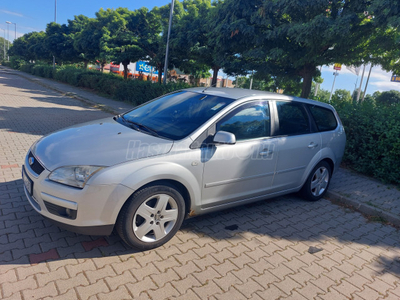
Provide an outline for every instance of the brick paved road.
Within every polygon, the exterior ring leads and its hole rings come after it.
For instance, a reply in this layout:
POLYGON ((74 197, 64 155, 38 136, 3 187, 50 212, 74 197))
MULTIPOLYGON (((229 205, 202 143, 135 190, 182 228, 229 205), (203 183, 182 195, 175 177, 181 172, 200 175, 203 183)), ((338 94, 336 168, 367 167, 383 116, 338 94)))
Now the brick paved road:
POLYGON ((400 299, 400 236, 394 228, 377 223, 370 223, 359 214, 332 204, 326 200, 311 204, 292 196, 266 201, 189 220, 172 240, 163 247, 148 252, 136 252, 126 248, 115 234, 109 237, 94 237, 78 235, 60 229, 45 220, 31 209, 23 193, 20 174, 24 156, 32 143, 42 135, 66 126, 93 119, 104 117, 106 113, 85 107, 78 101, 55 93, 17 76, 0 70, 0 299, 161 299, 177 297, 181 299, 336 299, 400 299))

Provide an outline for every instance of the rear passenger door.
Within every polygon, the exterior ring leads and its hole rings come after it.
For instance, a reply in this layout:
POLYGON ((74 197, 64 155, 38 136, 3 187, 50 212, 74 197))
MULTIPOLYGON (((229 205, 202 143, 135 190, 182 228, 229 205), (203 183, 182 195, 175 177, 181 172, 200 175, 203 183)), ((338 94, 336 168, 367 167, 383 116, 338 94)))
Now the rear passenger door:
POLYGON ((277 122, 276 130, 274 134, 276 138, 279 151, 275 177, 273 183, 274 190, 283 190, 297 188, 302 184, 302 179, 305 171, 311 160, 315 158, 321 148, 321 137, 312 122, 305 104, 299 102, 283 101, 275 101, 275 105, 277 122))

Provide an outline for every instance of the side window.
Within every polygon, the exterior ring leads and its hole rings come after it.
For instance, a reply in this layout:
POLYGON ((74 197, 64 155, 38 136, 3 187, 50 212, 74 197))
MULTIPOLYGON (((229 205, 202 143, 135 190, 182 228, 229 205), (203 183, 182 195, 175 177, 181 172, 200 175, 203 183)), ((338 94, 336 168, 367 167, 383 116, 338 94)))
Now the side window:
POLYGON ((319 131, 327 131, 334 130, 337 126, 337 121, 335 117, 333 112, 331 110, 317 106, 311 106, 310 104, 309 108, 318 128, 319 131))
POLYGON ((237 141, 257 138, 269 136, 270 134, 270 118, 269 107, 266 102, 260 102, 256 103, 244 105, 231 113, 221 120, 217 125, 217 131, 226 131, 235 134, 237 141))
POLYGON ((278 101, 276 102, 279 121, 279 128, 278 135, 296 135, 310 133, 310 123, 306 112, 304 108, 300 103, 278 101))

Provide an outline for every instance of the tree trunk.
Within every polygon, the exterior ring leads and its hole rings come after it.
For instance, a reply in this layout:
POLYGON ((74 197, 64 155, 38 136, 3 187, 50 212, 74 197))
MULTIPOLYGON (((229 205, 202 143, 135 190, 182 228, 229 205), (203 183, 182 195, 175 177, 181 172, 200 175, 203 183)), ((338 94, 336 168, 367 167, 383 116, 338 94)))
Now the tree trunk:
POLYGON ((104 71, 105 62, 101 62, 100 67, 101 73, 105 72, 104 71))
POLYGON ((163 66, 160 64, 157 65, 158 73, 158 84, 160 84, 161 86, 163 77, 162 74, 163 70, 163 66))
POLYGON ((300 74, 303 78, 302 90, 301 95, 300 97, 304 98, 308 98, 310 94, 312 85, 312 81, 313 77, 314 76, 316 71, 316 67, 312 65, 306 65, 300 73, 300 74))
POLYGON ((86 70, 88 65, 88 61, 84 61, 84 69, 86 70))
POLYGON ((218 72, 220 68, 219 66, 213 66, 212 71, 213 69, 213 75, 212 80, 211 87, 216 87, 217 83, 218 76, 218 72))
POLYGON ((128 77, 128 66, 129 62, 122 62, 124 69, 124 79, 126 80, 128 77))

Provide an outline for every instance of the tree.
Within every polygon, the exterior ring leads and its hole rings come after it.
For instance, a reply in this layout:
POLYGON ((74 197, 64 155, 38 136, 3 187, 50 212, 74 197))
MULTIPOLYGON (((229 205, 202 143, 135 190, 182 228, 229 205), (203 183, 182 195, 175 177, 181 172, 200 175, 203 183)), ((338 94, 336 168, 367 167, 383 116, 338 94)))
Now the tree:
POLYGON ((116 63, 122 63, 124 70, 124 79, 127 79, 128 75, 128 66, 131 61, 136 61, 143 57, 143 50, 137 44, 137 40, 134 34, 129 28, 128 23, 134 13, 125 8, 119 8, 115 10, 111 9, 104 10, 102 9, 96 13, 97 20, 102 24, 104 24, 103 30, 103 34, 100 41, 100 47, 102 55, 110 57, 111 60, 116 63))
MULTIPOLYGON (((154 66, 158 71, 158 82, 161 84, 162 75, 164 67, 167 35, 169 21, 170 5, 166 5, 161 7, 154 7, 150 12, 147 8, 143 8, 133 11, 129 18, 126 26, 132 34, 131 43, 140 49, 141 49, 141 56, 138 56, 138 59, 144 59, 148 61, 150 65, 154 66)), ((173 22, 173 27, 172 32, 174 32, 176 24, 178 24, 183 13, 183 8, 182 4, 177 0, 174 7, 173 22)), ((169 67, 172 67, 177 61, 176 54, 174 53, 175 49, 171 47, 170 52, 169 67)))
MULTIPOLYGON (((82 60, 79 54, 75 49, 73 45, 74 37, 75 32, 73 27, 65 24, 61 25, 54 22, 47 24, 46 31, 46 37, 45 44, 47 48, 51 55, 55 57, 58 62, 64 63, 68 62, 71 63, 78 62, 82 60)), ((85 62, 85 66, 88 64, 85 62)))
POLYGON ((51 55, 46 46, 45 47, 46 33, 42 31, 40 32, 33 32, 25 34, 15 40, 13 46, 10 48, 9 55, 18 57, 23 60, 27 62, 32 61, 42 60, 49 61, 51 57, 51 55))
POLYGON ((342 89, 337 89, 332 96, 332 100, 336 102, 351 102, 352 100, 352 96, 350 92, 350 91, 342 89))
MULTIPOLYGON (((353 91, 352 96, 352 100, 354 103, 357 102, 358 90, 359 89, 357 89, 353 91)), ((358 99, 363 99, 364 93, 361 89, 360 96, 360 98, 358 99)), ((362 100, 358 100, 360 101, 362 100)))
POLYGON ((283 0, 226 0, 219 7, 218 17, 214 21, 214 34, 220 46, 220 57, 223 67, 232 66, 239 71, 243 71, 240 63, 255 70, 265 70, 269 73, 278 76, 301 77, 303 82, 301 97, 309 97, 313 77, 318 75, 317 66, 335 63, 353 63, 359 60, 360 53, 363 49, 358 46, 363 45, 374 30, 374 22, 364 12, 369 10, 371 2, 360 0, 329 1, 321 0, 305 0, 301 1, 283 0))
POLYGON ((151 11, 144 7, 134 11, 130 18, 127 26, 133 34, 135 38, 134 42, 142 51, 142 55, 139 59, 144 59, 149 61, 150 65, 155 66, 159 74, 158 81, 161 85, 161 78, 164 66, 165 48, 162 34, 163 30, 162 17, 158 7, 155 8, 151 11))
MULTIPOLYGON (((161 33, 158 38, 153 38, 153 43, 149 44, 154 48, 151 55, 148 56, 150 64, 154 66, 158 69, 159 75, 158 80, 161 85, 161 75, 164 69, 166 48, 168 28, 169 26, 170 4, 158 8, 158 7, 153 8, 151 12, 158 20, 160 25, 161 33)), ((182 3, 178 1, 175 1, 172 24, 171 36, 175 35, 177 24, 179 24, 184 13, 184 9, 182 3)), ((180 58, 177 52, 177 48, 173 48, 173 43, 170 43, 168 64, 167 68, 171 69, 175 65, 179 65, 180 58)))
MULTIPOLYGON (((252 87, 252 89, 257 90, 270 91, 274 91, 272 86, 272 82, 270 81, 268 82, 263 79, 261 79, 253 78, 252 87)), ((238 88, 242 88, 249 89, 250 85, 251 77, 241 76, 243 77, 237 77, 237 79, 232 83, 238 88)))
POLYGON ((110 37, 105 34, 108 33, 106 20, 101 18, 95 19, 88 19, 86 24, 82 30, 78 32, 74 35, 74 47, 76 51, 80 53, 80 57, 85 61, 94 63, 98 61, 101 67, 101 71, 103 71, 104 66, 107 62, 111 60, 110 53, 101 48, 108 39, 110 37))
POLYGON ((6 40, 2 37, 0 37, 0 60, 3 60, 7 53, 7 40, 6 40))
POLYGON ((17 56, 22 59, 26 61, 35 60, 36 58, 34 52, 31 50, 32 40, 30 40, 31 36, 36 33, 29 33, 20 37, 15 40, 13 45, 8 52, 9 55, 13 56, 17 56))
POLYGON ((237 77, 237 82, 235 81, 234 83, 236 87, 249 89, 250 87, 251 76, 253 77, 252 89, 265 91, 276 92, 282 90, 287 94, 295 96, 299 96, 301 89, 301 83, 290 78, 284 77, 274 77, 270 75, 266 74, 262 72, 258 72, 253 75, 243 77, 237 77))
POLYGON ((214 16, 217 3, 211 3, 211 0, 183 0, 183 6, 184 12, 178 23, 175 27, 172 35, 171 42, 177 57, 176 62, 177 67, 187 73, 193 74, 201 70, 203 74, 207 72, 207 69, 213 71, 212 86, 216 86, 218 73, 221 68, 217 61, 216 48, 215 41, 209 33, 211 30, 211 21, 214 16))
POLYGON ((375 99, 376 103, 388 106, 394 105, 400 103, 400 92, 395 90, 389 90, 391 91, 386 91, 379 94, 375 99))
POLYGON ((89 62, 94 62, 100 55, 100 42, 102 35, 101 28, 99 28, 99 21, 94 19, 89 19, 85 27, 80 31, 75 34, 73 46, 83 60, 89 62))
POLYGON ((317 96, 313 99, 316 100, 327 103, 329 102, 330 95, 330 91, 320 88, 317 93, 317 96))

